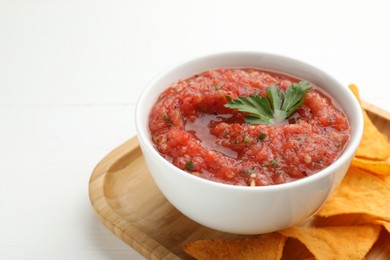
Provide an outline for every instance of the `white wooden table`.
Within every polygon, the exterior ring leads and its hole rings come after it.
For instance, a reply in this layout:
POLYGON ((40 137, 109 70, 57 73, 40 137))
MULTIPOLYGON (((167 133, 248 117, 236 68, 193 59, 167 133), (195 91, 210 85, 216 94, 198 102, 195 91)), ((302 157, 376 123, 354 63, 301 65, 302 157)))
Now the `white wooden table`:
POLYGON ((231 50, 256 50, 288 55, 310 63, 330 73, 344 84, 355 83, 360 87, 362 98, 390 112, 390 1, 360 1, 235 1, 106 1, 92 0, 44 1, 0 0, 0 255, 1 259, 143 259, 137 253, 105 229, 95 216, 88 199, 88 183, 91 172, 100 159, 115 147, 135 135, 133 116, 136 99, 146 84, 162 69, 176 62, 199 54, 231 50))

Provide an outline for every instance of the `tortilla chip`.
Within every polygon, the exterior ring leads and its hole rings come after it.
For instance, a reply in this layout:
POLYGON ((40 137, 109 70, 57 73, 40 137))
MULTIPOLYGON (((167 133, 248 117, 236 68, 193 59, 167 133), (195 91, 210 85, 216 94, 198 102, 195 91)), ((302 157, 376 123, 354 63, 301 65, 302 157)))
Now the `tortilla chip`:
POLYGON ((222 239, 214 240, 200 240, 188 243, 183 246, 183 250, 188 254, 198 260, 207 260, 230 259, 234 260, 247 259, 249 260, 254 259, 273 259, 271 260, 281 259, 286 238, 277 233, 269 233, 251 239, 233 240, 226 240, 222 239))
POLYGON ((306 246, 309 251, 318 259, 364 259, 365 256, 379 237, 380 231, 380 226, 374 225, 363 225, 359 226, 338 226, 317 228, 303 227, 293 227, 280 231, 281 234, 285 236, 297 239, 306 246))
MULTIPOLYGON (((381 133, 378 130, 372 122, 365 111, 363 109, 364 125, 364 130, 362 139, 358 148, 356 152, 355 156, 360 157, 377 160, 386 160, 390 155, 390 147, 387 142, 387 138, 381 133)), ((358 89, 356 85, 352 84, 349 87, 356 97, 360 103, 361 103, 358 89)))
POLYGON ((319 211, 316 215, 323 217, 345 214, 365 214, 385 219, 390 216, 390 186, 380 178, 353 166, 351 166, 339 187, 319 211))
POLYGON ((390 222, 384 220, 380 220, 378 219, 374 221, 376 222, 374 223, 382 225, 390 234, 390 222))
POLYGON ((388 160, 382 161, 373 160, 354 157, 352 161, 352 165, 378 175, 389 175, 390 173, 390 163, 388 160))
POLYGON ((349 87, 349 88, 352 92, 358 101, 360 105, 361 104, 361 100, 358 87, 354 84, 350 84, 349 87))
POLYGON ((365 218, 364 216, 364 219, 366 222, 367 223, 380 225, 383 226, 390 234, 390 218, 386 220, 382 219, 375 218, 366 216, 365 218))
POLYGON ((390 175, 385 175, 383 176, 379 176, 382 180, 390 186, 390 175))
POLYGON ((378 160, 386 160, 390 155, 390 148, 387 142, 386 137, 381 134, 373 124, 364 111, 364 130, 362 138, 359 146, 356 152, 355 156, 378 160))

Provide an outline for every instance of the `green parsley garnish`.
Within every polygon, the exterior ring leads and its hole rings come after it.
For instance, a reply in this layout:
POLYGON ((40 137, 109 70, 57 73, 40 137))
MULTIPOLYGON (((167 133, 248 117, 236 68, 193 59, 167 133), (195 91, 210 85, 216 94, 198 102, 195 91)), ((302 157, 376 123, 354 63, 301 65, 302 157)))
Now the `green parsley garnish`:
POLYGON ((304 95, 308 92, 311 87, 310 83, 306 81, 299 81, 301 82, 289 86, 284 94, 277 86, 272 86, 267 89, 267 97, 262 97, 255 95, 244 97, 241 96, 233 100, 227 96, 228 103, 224 106, 243 112, 248 113, 244 118, 247 123, 254 124, 278 124, 295 112, 305 101, 304 95))

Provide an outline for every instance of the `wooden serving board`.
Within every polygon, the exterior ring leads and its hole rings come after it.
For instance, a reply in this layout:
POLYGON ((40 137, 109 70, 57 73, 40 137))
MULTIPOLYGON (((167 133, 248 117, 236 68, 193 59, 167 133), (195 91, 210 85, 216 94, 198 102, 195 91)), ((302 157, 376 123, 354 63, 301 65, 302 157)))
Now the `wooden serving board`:
MULTIPOLYGON (((245 236, 223 233, 207 228, 191 220, 182 214, 169 203, 158 189, 149 173, 142 154, 137 137, 133 138, 121 145, 106 156, 95 168, 90 179, 89 188, 89 194, 92 205, 99 218, 109 230, 148 259, 191 259, 182 250, 182 245, 188 241, 203 239, 225 238, 230 239, 241 238, 245 236)), ((365 102, 364 107, 372 120, 382 133, 390 137, 390 114, 365 102)), ((380 238, 368 254, 367 259, 390 259, 390 235, 386 232, 382 232, 380 238)), ((298 241, 294 244, 286 245, 283 258, 290 259, 300 259, 307 256, 308 252, 298 241)))

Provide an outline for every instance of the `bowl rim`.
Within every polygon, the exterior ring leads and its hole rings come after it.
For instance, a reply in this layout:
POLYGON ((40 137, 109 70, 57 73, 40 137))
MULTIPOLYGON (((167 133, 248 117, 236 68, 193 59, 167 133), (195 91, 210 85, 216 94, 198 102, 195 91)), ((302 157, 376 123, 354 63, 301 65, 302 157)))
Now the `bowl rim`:
MULTIPOLYGON (((345 87, 337 80, 326 72, 319 68, 310 64, 288 56, 269 52, 251 51, 226 51, 222 52, 216 52, 200 55, 190 57, 165 68, 150 81, 142 91, 137 101, 135 111, 135 122, 137 134, 141 145, 141 149, 146 149, 162 163, 173 170, 175 173, 180 174, 193 181, 197 182, 217 188, 237 190, 247 192, 271 191, 297 188, 303 186, 310 184, 330 175, 345 163, 352 159, 357 148, 362 138, 364 125, 362 110, 357 100, 349 89, 345 87), (342 87, 340 91, 345 91, 350 98, 351 103, 354 107, 352 110, 356 112, 356 123, 353 130, 351 124, 351 134, 349 142, 347 146, 340 156, 332 164, 312 175, 304 177, 300 179, 280 184, 261 186, 242 186, 217 182, 199 177, 182 170, 171 163, 162 156, 154 147, 149 137, 149 131, 144 131, 141 122, 142 105, 147 98, 147 95, 153 88, 165 75, 186 65, 193 62, 199 62, 204 59, 211 59, 225 56, 227 55, 252 55, 265 56, 278 59, 283 59, 298 63, 303 66, 313 69, 320 72, 328 78, 332 80, 342 87)), ((344 107, 338 102, 340 106, 344 111, 344 107)))

